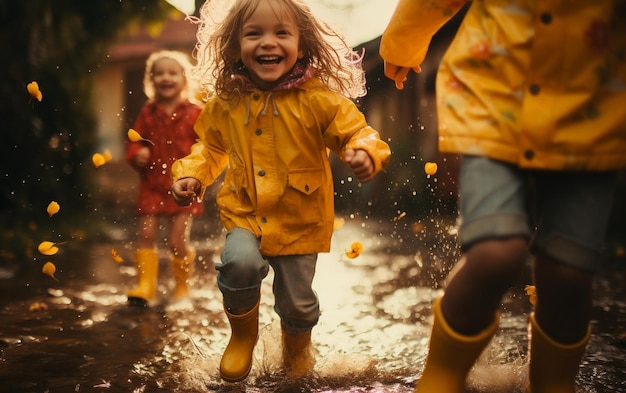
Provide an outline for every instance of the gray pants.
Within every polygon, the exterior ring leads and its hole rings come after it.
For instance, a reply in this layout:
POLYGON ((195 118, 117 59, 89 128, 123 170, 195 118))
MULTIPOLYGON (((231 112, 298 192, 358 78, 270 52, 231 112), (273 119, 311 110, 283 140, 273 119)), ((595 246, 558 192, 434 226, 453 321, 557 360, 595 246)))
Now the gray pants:
POLYGON ((259 240, 249 231, 242 228, 234 228, 227 233, 225 245, 221 257, 221 263, 216 264, 218 286, 223 295, 225 308, 236 312, 248 310, 254 307, 260 298, 260 288, 262 280, 267 276, 270 265, 274 270, 275 274, 273 288, 275 299, 274 309, 281 319, 281 325, 283 329, 292 334, 298 334, 309 330, 316 325, 320 314, 318 298, 312 287, 317 258, 317 254, 264 257, 259 250, 259 240))

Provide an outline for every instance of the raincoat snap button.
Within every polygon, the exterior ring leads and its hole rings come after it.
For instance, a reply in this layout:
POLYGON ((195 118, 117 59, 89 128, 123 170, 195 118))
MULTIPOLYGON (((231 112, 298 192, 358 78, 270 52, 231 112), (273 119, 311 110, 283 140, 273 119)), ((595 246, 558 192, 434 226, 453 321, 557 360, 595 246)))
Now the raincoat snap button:
POLYGON ((540 90, 540 89, 539 85, 535 84, 531 84, 529 87, 529 91, 532 95, 536 95, 539 94, 540 90))
POLYGON ((528 160, 530 160, 534 158, 534 151, 529 149, 524 152, 524 157, 528 160))
POLYGON ((257 100, 261 97, 257 94, 253 94, 253 96, 252 96, 254 100, 257 100))
POLYGON ((308 192, 309 190, 309 186, 307 185, 306 184, 304 188, 305 190, 306 191, 308 192))
POLYGON ((267 218, 265 217, 261 217, 261 221, 262 223, 266 223, 267 222, 267 218))
POLYGON ((259 176, 265 176, 265 171, 263 170, 259 170, 258 173, 259 176))
POLYGON ((262 134, 262 130, 260 129, 256 129, 255 132, 256 135, 260 135, 262 134))
POLYGON ((550 24, 552 21, 552 16, 550 13, 546 12, 545 12, 540 15, 540 19, 543 24, 550 24))

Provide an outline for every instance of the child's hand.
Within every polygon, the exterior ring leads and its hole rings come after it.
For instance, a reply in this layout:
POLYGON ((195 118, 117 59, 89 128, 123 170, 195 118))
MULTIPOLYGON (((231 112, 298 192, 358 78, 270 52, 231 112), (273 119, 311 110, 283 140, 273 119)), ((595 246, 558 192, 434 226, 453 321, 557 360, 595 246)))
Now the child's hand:
POLYGON ((394 80, 396 88, 400 90, 404 89, 404 83, 407 79, 407 75, 412 68, 416 73, 421 73, 421 67, 403 67, 392 64, 385 61, 384 64, 384 74, 390 79, 394 80))
POLYGON ((365 183, 373 179, 374 175, 374 164, 371 158, 368 153, 364 150, 357 150, 349 149, 344 152, 343 159, 346 163, 352 170, 358 179, 360 183, 365 183))
POLYGON ((151 151, 149 147, 144 146, 138 151, 135 157, 134 163, 137 168, 145 168, 149 163, 150 158, 151 154, 151 151))
POLYGON ((188 177, 180 179, 173 184, 171 188, 172 195, 179 206, 189 206, 197 195, 201 187, 200 181, 194 178, 188 177))

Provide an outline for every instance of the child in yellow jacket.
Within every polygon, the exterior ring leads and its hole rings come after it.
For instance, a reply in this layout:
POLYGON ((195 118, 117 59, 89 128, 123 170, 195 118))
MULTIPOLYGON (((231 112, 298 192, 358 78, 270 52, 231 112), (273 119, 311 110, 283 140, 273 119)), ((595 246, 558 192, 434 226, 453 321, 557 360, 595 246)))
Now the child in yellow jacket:
POLYGON ((239 0, 232 3, 223 21, 215 21, 215 11, 228 5, 208 1, 201 9, 202 26, 199 32, 197 75, 210 96, 194 127, 199 139, 188 156, 177 161, 172 168, 174 197, 181 206, 189 204, 228 167, 217 199, 221 220, 228 231, 218 270, 218 285, 223 295, 225 311, 231 324, 232 335, 220 363, 220 376, 227 381, 238 381, 246 378, 252 366, 252 354, 258 335, 259 289, 271 266, 274 270, 275 310, 281 318, 284 342, 285 367, 295 376, 311 371, 313 360, 310 351, 311 330, 316 324, 320 314, 317 295, 311 287, 318 253, 329 251, 334 219, 332 175, 328 155, 331 149, 352 169, 360 182, 368 182, 387 165, 390 155, 389 147, 370 126, 350 98, 365 95, 364 77, 359 56, 348 47, 342 37, 316 19, 301 0, 239 0))
MULTIPOLYGON (((462 393, 468 372, 498 328, 497 310, 506 291, 516 282, 532 250, 537 297, 535 310, 530 316, 530 346, 529 393, 573 393, 579 364, 589 338, 593 277, 600 258, 618 171, 626 167, 626 65, 623 54, 626 50, 626 7, 623 1, 549 0, 538 2, 490 0, 473 1, 439 68, 436 81, 440 151, 462 154, 459 186, 461 221, 459 239, 464 258, 449 277, 443 297, 434 301, 434 321, 428 358, 415 392, 462 393)), ((432 37, 466 2, 455 0, 400 0, 381 40, 380 53, 385 61, 385 73, 401 90, 409 70, 419 71, 432 37)))

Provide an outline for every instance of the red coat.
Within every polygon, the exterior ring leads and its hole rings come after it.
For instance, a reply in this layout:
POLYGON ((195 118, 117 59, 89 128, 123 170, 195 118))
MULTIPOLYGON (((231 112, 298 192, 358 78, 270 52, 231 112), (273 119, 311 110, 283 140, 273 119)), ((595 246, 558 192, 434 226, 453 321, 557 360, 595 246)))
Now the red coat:
POLYGON ((126 160, 140 173, 140 181, 137 208, 137 214, 164 215, 173 215, 183 213, 189 213, 198 215, 203 212, 203 205, 195 202, 189 207, 178 206, 172 197, 170 189, 172 184, 171 167, 174 161, 189 154, 191 145, 196 142, 197 136, 193 129, 194 124, 201 111, 201 107, 186 100, 178 106, 172 116, 168 115, 160 104, 151 102, 143 106, 136 120, 134 128, 144 139, 148 139, 154 143, 153 145, 145 141, 134 142, 128 141, 126 148, 126 160), (135 158, 139 150, 143 145, 149 147, 151 151, 150 164, 143 168, 136 167, 135 158))

